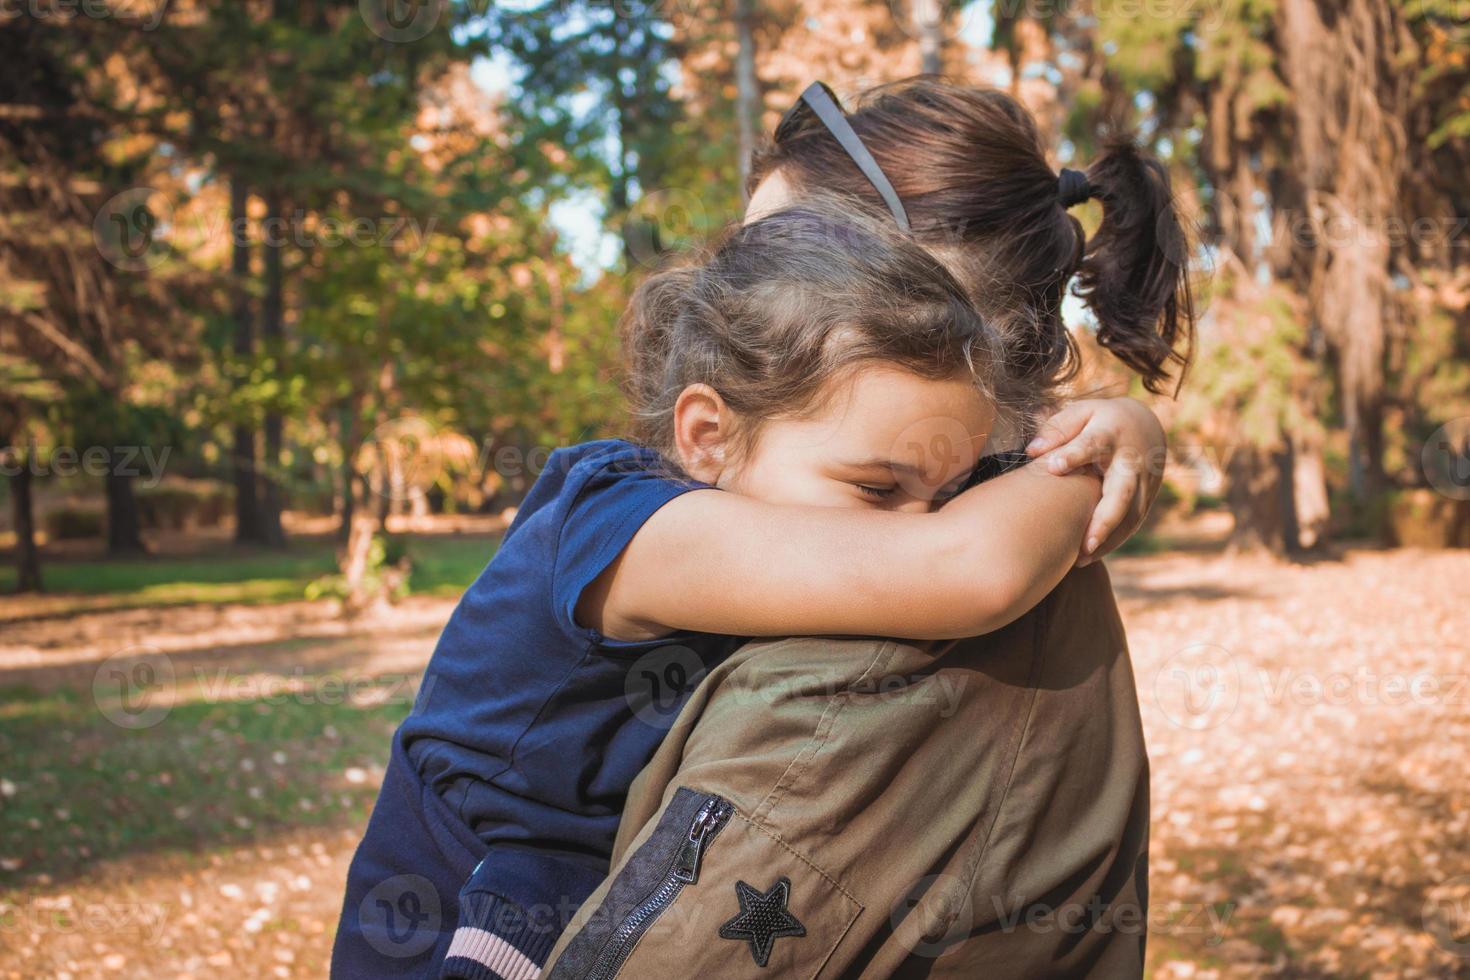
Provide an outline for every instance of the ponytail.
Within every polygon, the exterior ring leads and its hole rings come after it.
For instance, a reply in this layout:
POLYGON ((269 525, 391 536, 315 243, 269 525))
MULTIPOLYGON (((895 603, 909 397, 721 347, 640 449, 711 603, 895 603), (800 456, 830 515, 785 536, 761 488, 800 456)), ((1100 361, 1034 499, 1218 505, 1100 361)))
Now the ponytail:
MULTIPOLYGON (((1088 303, 1099 324, 1098 342, 1142 376, 1148 389, 1158 393, 1183 374, 1191 353, 1194 314, 1186 275, 1190 249, 1172 202, 1166 170, 1127 139, 1109 139, 1086 175, 1054 173, 1033 116, 1006 93, 923 76, 877 87, 863 94, 846 119, 897 192, 917 243, 927 247, 955 275, 978 310, 1002 335, 1007 371, 1044 406, 1053 400, 1078 371, 1078 350, 1060 315, 1067 284, 1077 277, 1076 293, 1088 303), (1102 225, 1089 241, 1067 207, 1085 198, 1101 200, 1102 225)), ((753 159, 751 187, 775 172, 800 193, 828 192, 887 211, 871 181, 820 122, 785 126, 753 159)))
POLYGON ((1176 390, 1189 363, 1193 341, 1194 311, 1187 271, 1189 243, 1172 198, 1167 172, 1159 161, 1142 153, 1132 140, 1113 137, 1086 174, 1091 197, 1102 202, 1103 220, 1097 232, 1085 242, 1074 293, 1087 302, 1099 325, 1097 342, 1141 375, 1149 392, 1163 392, 1173 367, 1177 367, 1176 390))

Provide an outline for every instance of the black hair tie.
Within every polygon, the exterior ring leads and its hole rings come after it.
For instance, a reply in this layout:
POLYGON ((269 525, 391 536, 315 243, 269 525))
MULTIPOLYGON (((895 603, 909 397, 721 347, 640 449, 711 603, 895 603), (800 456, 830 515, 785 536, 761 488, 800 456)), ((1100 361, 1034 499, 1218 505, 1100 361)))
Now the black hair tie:
POLYGON ((1077 204, 1083 203, 1092 197, 1092 188, 1085 174, 1077 170, 1064 168, 1060 172, 1057 183, 1058 200, 1063 209, 1068 209, 1077 204))

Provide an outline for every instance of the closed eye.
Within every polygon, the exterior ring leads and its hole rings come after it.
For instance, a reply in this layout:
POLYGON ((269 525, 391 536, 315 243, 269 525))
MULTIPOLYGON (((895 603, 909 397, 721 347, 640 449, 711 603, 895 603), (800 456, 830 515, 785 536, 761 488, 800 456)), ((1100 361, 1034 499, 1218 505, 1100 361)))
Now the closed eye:
POLYGON ((895 491, 896 487, 877 487, 860 484, 854 484, 860 492, 867 496, 877 499, 887 499, 892 496, 895 491))

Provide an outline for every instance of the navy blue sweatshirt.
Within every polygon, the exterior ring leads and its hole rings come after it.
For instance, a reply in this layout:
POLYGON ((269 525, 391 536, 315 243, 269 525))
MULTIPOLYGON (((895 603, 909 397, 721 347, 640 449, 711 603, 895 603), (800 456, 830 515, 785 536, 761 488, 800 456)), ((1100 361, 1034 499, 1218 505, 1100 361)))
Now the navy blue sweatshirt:
POLYGON ((385 781, 351 868, 333 956, 333 977, 432 976, 533 980, 570 916, 607 873, 619 817, 632 780, 652 755, 680 706, 706 671, 744 641, 740 638, 687 632, 638 643, 613 640, 574 621, 576 600, 657 509, 679 494, 708 485, 672 476, 656 452, 618 439, 556 450, 526 498, 495 556, 458 604, 435 649, 412 712, 395 734, 385 781))

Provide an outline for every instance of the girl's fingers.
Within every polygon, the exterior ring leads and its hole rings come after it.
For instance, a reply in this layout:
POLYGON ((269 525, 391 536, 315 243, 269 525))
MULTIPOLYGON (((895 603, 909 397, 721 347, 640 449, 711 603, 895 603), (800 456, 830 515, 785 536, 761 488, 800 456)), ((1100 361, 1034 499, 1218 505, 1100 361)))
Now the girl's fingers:
POLYGON ((1113 454, 1114 448, 1113 433, 1103 426, 1089 424, 1069 441, 1050 452, 1047 462, 1048 469, 1052 474, 1062 475, 1093 463, 1107 464, 1113 454))
POLYGON ((1084 403, 1073 403, 1063 408, 1042 423, 1036 437, 1026 446, 1026 452, 1033 458, 1042 454, 1075 438, 1080 434, 1091 419, 1093 412, 1092 408, 1084 403))
POLYGON ((1101 498, 1089 525, 1084 544, 1084 552, 1088 555, 1093 555, 1101 544, 1109 538, 1123 523, 1128 516, 1138 493, 1137 475, 1130 466, 1120 462, 1110 467, 1104 476, 1101 498))
POLYGON ((1119 547, 1131 537, 1128 525, 1132 521, 1128 521, 1104 540, 1097 550, 1089 554, 1081 553, 1077 564, 1079 568, 1101 560, 1119 547))

